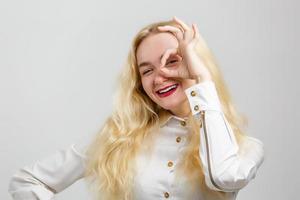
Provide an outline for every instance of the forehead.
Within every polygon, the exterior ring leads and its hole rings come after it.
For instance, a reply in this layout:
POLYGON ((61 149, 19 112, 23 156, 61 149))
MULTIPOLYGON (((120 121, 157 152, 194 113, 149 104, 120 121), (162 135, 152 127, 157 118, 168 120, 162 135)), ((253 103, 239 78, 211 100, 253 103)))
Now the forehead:
POLYGON ((178 42, 175 36, 170 33, 162 32, 164 33, 158 33, 151 35, 147 37, 142 41, 137 49, 136 56, 138 65, 139 64, 143 62, 152 62, 159 61, 160 57, 167 49, 172 48, 177 48, 178 46, 178 42))

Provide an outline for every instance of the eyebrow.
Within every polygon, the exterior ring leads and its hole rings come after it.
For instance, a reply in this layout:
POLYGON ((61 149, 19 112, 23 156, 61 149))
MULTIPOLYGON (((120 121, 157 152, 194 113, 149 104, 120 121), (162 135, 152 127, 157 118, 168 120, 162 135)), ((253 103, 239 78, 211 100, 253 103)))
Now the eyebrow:
MULTIPOLYGON (((139 64, 138 67, 139 68, 150 65, 152 65, 151 62, 143 62, 139 64)), ((163 53, 160 57, 160 61, 161 60, 164 54, 163 53)))

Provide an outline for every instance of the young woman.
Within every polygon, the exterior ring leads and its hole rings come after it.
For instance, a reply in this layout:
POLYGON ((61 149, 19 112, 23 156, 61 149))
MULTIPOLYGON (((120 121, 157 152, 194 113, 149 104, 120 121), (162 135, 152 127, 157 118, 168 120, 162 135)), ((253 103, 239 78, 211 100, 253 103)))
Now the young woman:
POLYGON ((256 175, 257 171, 264 159, 263 145, 259 140, 244 134, 241 128, 243 121, 237 112, 233 104, 220 72, 209 49, 200 35, 195 23, 191 27, 176 17, 170 21, 150 24, 141 30, 134 39, 127 63, 121 74, 119 88, 115 97, 114 110, 101 129, 91 144, 84 148, 75 145, 29 166, 25 166, 12 177, 8 190, 14 199, 51 199, 55 193, 60 192, 80 178, 86 178, 96 199, 140 199, 144 200, 163 199, 203 200, 236 199, 238 191, 247 185, 256 175))

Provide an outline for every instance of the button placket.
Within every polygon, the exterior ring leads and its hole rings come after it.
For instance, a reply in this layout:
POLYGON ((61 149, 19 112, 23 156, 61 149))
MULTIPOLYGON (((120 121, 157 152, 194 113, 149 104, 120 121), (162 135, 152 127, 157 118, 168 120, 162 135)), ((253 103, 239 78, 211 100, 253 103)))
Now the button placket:
POLYGON ((173 174, 174 169, 174 165, 175 161, 171 160, 169 160, 168 162, 167 160, 166 167, 167 167, 169 172, 167 178, 167 180, 168 184, 167 184, 164 192, 163 193, 164 198, 170 198, 170 193, 172 193, 172 189, 174 181, 174 172, 173 174))
POLYGON ((168 140, 164 141, 169 144, 169 153, 165 155, 167 155, 163 160, 163 167, 165 172, 166 177, 164 178, 167 184, 165 186, 161 192, 161 198, 169 198, 169 199, 173 198, 172 193, 173 195, 173 191, 177 186, 175 179, 175 174, 176 166, 182 152, 180 150, 185 146, 186 134, 188 134, 188 123, 186 120, 186 118, 174 117, 172 121, 168 124, 170 128, 166 135, 166 139, 168 140))
POLYGON ((178 153, 182 152, 180 150, 185 144, 186 133, 187 134, 188 134, 187 131, 188 131, 187 126, 188 125, 186 121, 182 120, 179 121, 179 122, 182 128, 180 128, 180 133, 177 133, 179 134, 175 136, 174 140, 175 140, 174 142, 178 148, 178 153))

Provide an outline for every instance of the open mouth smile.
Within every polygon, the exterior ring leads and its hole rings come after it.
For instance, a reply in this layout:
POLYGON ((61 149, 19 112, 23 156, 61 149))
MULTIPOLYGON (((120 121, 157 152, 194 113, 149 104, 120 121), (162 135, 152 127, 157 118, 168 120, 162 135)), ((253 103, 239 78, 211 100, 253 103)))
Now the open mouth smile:
POLYGON ((171 85, 161 89, 157 91, 156 90, 156 94, 158 94, 158 96, 162 98, 165 97, 169 96, 175 92, 179 84, 177 83, 172 85, 171 85))

